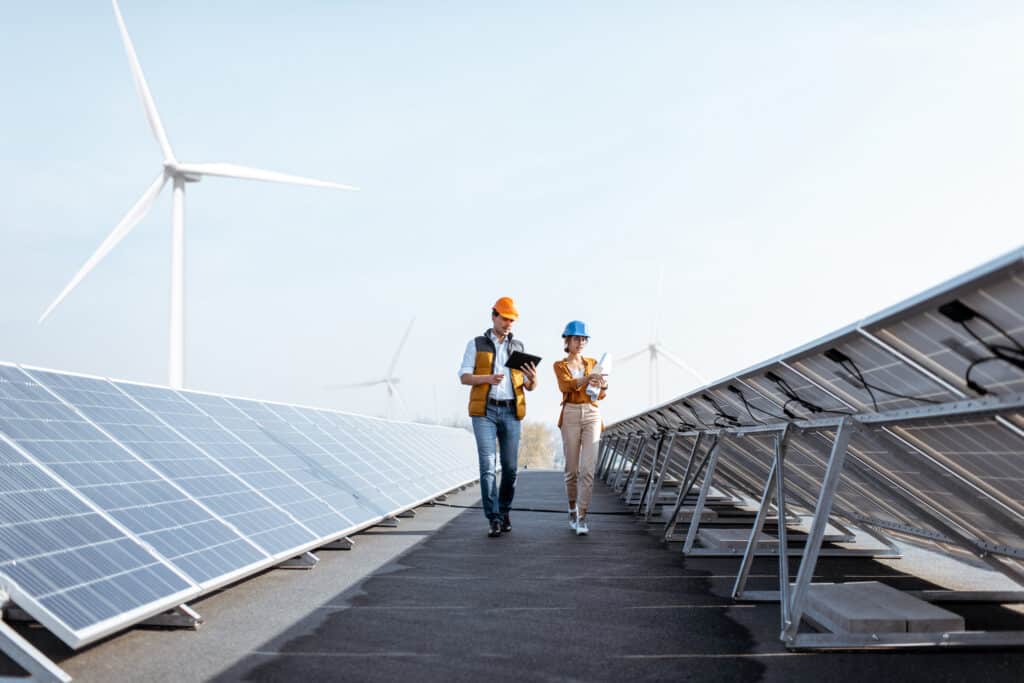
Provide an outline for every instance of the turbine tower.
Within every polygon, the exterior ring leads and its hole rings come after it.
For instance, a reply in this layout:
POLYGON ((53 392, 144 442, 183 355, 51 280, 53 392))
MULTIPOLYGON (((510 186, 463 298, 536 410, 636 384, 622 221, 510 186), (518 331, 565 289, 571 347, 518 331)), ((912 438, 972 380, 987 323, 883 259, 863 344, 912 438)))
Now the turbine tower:
POLYGON ((707 380, 699 373, 682 360, 667 350, 661 343, 659 337, 659 329, 664 273, 664 268, 662 267, 659 274, 658 285, 652 329, 651 341, 641 349, 618 358, 616 362, 620 365, 644 354, 649 354, 649 401, 651 406, 658 405, 660 401, 660 395, 658 379, 659 375, 659 359, 664 358, 697 379, 702 384, 706 384, 707 380))
MULTIPOLYGON (((396 400, 405 408, 405 413, 409 412, 408 408, 398 391, 397 386, 400 382, 400 378, 395 375, 395 371, 400 355, 409 336, 415 320, 413 317, 408 325, 403 336, 400 341, 385 375, 380 378, 368 381, 355 383, 329 385, 328 389, 343 389, 369 387, 382 384, 386 387, 388 395, 385 417, 391 419, 394 415, 394 404, 396 400)), ((435 389, 435 405, 436 403, 436 387, 435 389)))
POLYGON ((184 289, 184 244, 185 236, 184 201, 186 184, 200 181, 205 176, 217 176, 347 190, 359 189, 352 186, 247 167, 229 163, 188 163, 179 161, 174 154, 144 76, 117 2, 112 0, 114 13, 128 59, 134 82, 150 127, 160 148, 163 158, 161 170, 143 194, 40 317, 39 323, 45 321, 56 308, 102 260, 146 215, 168 181, 172 182, 172 248, 169 359, 169 386, 177 389, 183 387, 185 370, 184 347, 185 332, 184 289))

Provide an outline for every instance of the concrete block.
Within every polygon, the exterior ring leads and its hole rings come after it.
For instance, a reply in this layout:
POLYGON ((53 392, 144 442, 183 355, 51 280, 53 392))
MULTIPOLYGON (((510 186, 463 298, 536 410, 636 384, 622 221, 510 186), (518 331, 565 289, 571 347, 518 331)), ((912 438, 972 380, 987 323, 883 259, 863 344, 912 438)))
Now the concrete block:
MULTIPOLYGON (((699 530, 697 537, 703 547, 722 552, 741 554, 745 551, 750 535, 750 529, 736 528, 709 528, 699 530)), ((778 538, 762 533, 757 543, 755 551, 760 552, 778 552, 778 538)))
POLYGON ((964 619, 958 615, 911 596, 879 582, 855 582, 840 584, 812 584, 809 591, 805 612, 808 619, 833 632, 842 633, 890 633, 959 631, 964 630, 964 619))
MULTIPOLYGON (((695 507, 687 507, 685 506, 681 508, 677 517, 677 522, 688 522, 692 521, 695 507)), ((711 522, 716 520, 718 516, 715 511, 705 508, 702 512, 700 518, 700 522, 711 522)), ((673 507, 663 506, 660 511, 663 522, 667 522, 670 520, 673 507)))

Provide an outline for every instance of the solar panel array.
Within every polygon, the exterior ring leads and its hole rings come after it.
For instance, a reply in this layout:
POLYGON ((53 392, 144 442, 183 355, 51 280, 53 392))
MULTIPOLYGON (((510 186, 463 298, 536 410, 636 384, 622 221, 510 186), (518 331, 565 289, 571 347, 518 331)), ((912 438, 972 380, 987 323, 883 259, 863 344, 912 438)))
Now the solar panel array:
POLYGON ((474 441, 466 430, 388 421, 325 410, 220 396, 24 367, 0 363, 0 590, 69 645, 76 648, 218 587, 358 531, 477 479, 474 441))
MULTIPOLYGON (((711 469, 716 486, 769 506, 776 499, 768 481, 781 470, 786 512, 813 516, 816 525, 830 518, 930 542, 940 552, 960 551, 980 558, 1024 586, 1024 249, 1020 249, 947 283, 796 350, 717 381, 608 427, 604 434, 598 473, 629 495, 638 482, 651 481, 638 505, 652 506, 651 495, 666 483, 675 485, 677 510, 711 469), (684 439, 705 438, 716 447, 668 449, 661 464, 636 449, 637 440, 669 438, 684 439)), ((783 638, 793 643, 797 625, 791 624, 783 638)), ((808 543, 807 557, 813 564, 817 552, 808 543)))

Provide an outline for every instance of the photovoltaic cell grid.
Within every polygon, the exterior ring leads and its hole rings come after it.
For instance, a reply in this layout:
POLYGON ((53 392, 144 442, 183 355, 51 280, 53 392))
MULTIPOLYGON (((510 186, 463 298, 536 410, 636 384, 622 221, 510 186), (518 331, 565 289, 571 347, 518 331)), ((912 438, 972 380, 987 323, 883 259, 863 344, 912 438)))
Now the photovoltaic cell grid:
POLYGON ((255 552, 239 544, 239 551, 251 555, 253 561, 291 551, 317 540, 314 535, 242 480, 166 425, 160 419, 106 380, 48 372, 30 371, 36 377, 137 456, 253 544, 255 552))
POLYGON ((867 325, 867 329, 966 394, 974 394, 965 381, 968 369, 973 364, 971 379, 993 394, 1024 393, 1024 372, 1010 363, 991 359, 995 355, 975 335, 988 344, 1018 348, 1024 341, 1024 309, 1020 305, 1024 298, 1024 265, 1019 261, 979 287, 968 285, 937 299, 936 305, 925 307, 909 315, 886 319, 867 325), (979 315, 962 323, 955 322, 939 311, 939 306, 957 298, 979 315))
POLYGON ((305 456, 254 419, 243 412, 223 397, 191 392, 180 392, 183 397, 202 411, 210 416, 276 467, 311 493, 338 519, 343 520, 341 528, 346 529, 357 523, 363 517, 362 507, 346 488, 338 486, 339 477, 336 469, 348 473, 344 465, 328 457, 305 456))
POLYGON ((264 558, 263 554, 160 475, 72 410, 18 368, 0 365, 0 430, 42 464, 170 561, 198 584, 213 582, 243 566, 264 558))
POLYGON ((157 557, 83 502, 70 490, 0 439, 0 581, 7 592, 24 605, 33 603, 49 617, 44 619, 51 628, 66 629, 63 637, 77 643, 89 640, 90 629, 121 614, 137 610, 160 611, 198 591, 157 557))
POLYGON ((422 480, 424 474, 410 457, 412 451, 406 443, 390 430, 385 429, 380 422, 354 416, 336 415, 341 432, 348 434, 360 444, 358 450, 368 453, 380 462, 385 463, 396 473, 395 486, 417 500, 429 495, 429 488, 422 480))
MULTIPOLYGON (((171 389, 115 381, 115 386, 125 392, 194 444, 217 463, 288 514, 318 538, 327 538, 348 527, 351 523, 308 489, 211 417, 171 389)), ((309 539, 305 535, 297 539, 296 546, 306 543, 309 539)), ((242 415, 236 413, 237 419, 246 420, 242 415)))
MULTIPOLYGON (((706 392, 743 425, 781 422, 783 408, 799 419, 835 418, 841 415, 926 408, 988 393, 994 395, 1024 393, 1024 249, 821 341, 651 411, 679 424, 678 415, 701 430, 727 427, 728 423, 700 398, 706 392), (697 409, 697 420, 682 406, 684 400, 697 409), (751 410, 729 385, 741 390, 751 410)), ((869 440, 855 435, 849 450, 872 470, 847 467, 839 491, 854 512, 936 536, 942 534, 906 500, 873 484, 881 474, 952 519, 976 541, 1011 554, 1024 554, 1024 419, 1018 412, 997 417, 947 417, 909 422, 887 428, 869 440), (857 471, 872 473, 874 478, 858 476, 857 471)), ((796 449, 807 458, 799 467, 815 469, 812 479, 822 477, 830 445, 802 440, 796 449)), ((641 415, 611 426, 608 435, 638 427, 641 415)), ((799 465, 790 456, 789 469, 799 465)))
POLYGON ((397 502, 394 473, 387 463, 378 462, 367 452, 350 448, 342 442, 342 436, 335 431, 333 422, 326 411, 278 404, 265 403, 247 408, 254 416, 263 415, 277 429, 291 428, 282 436, 291 440, 297 449, 326 455, 345 466, 349 471, 349 476, 361 498, 372 501, 378 511, 390 510, 397 502), (391 498, 384 491, 392 492, 391 498))
MULTIPOLYGON (((331 454, 348 463, 365 480, 373 486, 373 490, 393 492, 404 491, 402 472, 394 467, 390 460, 378 457, 375 444, 367 443, 343 421, 345 417, 328 411, 297 408, 293 410, 306 419, 309 424, 304 424, 296 420, 292 423, 309 439, 331 454)), ((378 505, 385 506, 389 504, 386 498, 379 498, 378 505)))
POLYGON ((794 367, 819 385, 825 387, 859 412, 892 410, 918 407, 927 402, 941 403, 956 400, 958 396, 881 348, 862 338, 852 337, 836 341, 834 347, 851 359, 841 365, 819 354, 805 356, 791 361, 794 367), (870 389, 866 388, 857 375, 858 370, 870 389))
MULTIPOLYGON (((323 434, 318 434, 297 419, 293 422, 283 419, 266 405, 257 401, 231 398, 226 401, 257 425, 263 434, 289 455, 293 472, 304 471, 308 484, 316 494, 320 496, 356 525, 384 516, 401 507, 400 503, 384 495, 382 489, 371 485, 354 470, 355 464, 352 453, 339 453, 331 450, 330 439, 323 434)), ((383 488, 387 487, 390 482, 383 482, 383 488)), ((400 492, 394 491, 395 497, 400 496, 400 492)))

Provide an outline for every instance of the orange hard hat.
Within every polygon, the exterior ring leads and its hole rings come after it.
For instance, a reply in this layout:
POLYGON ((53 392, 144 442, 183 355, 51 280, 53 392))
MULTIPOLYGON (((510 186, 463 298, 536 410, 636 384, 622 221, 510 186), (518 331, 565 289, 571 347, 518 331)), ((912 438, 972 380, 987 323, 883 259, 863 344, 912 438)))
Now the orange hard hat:
POLYGON ((518 311, 512 298, 510 297, 502 297, 497 300, 492 308, 504 317, 513 320, 517 320, 519 316, 518 311))

